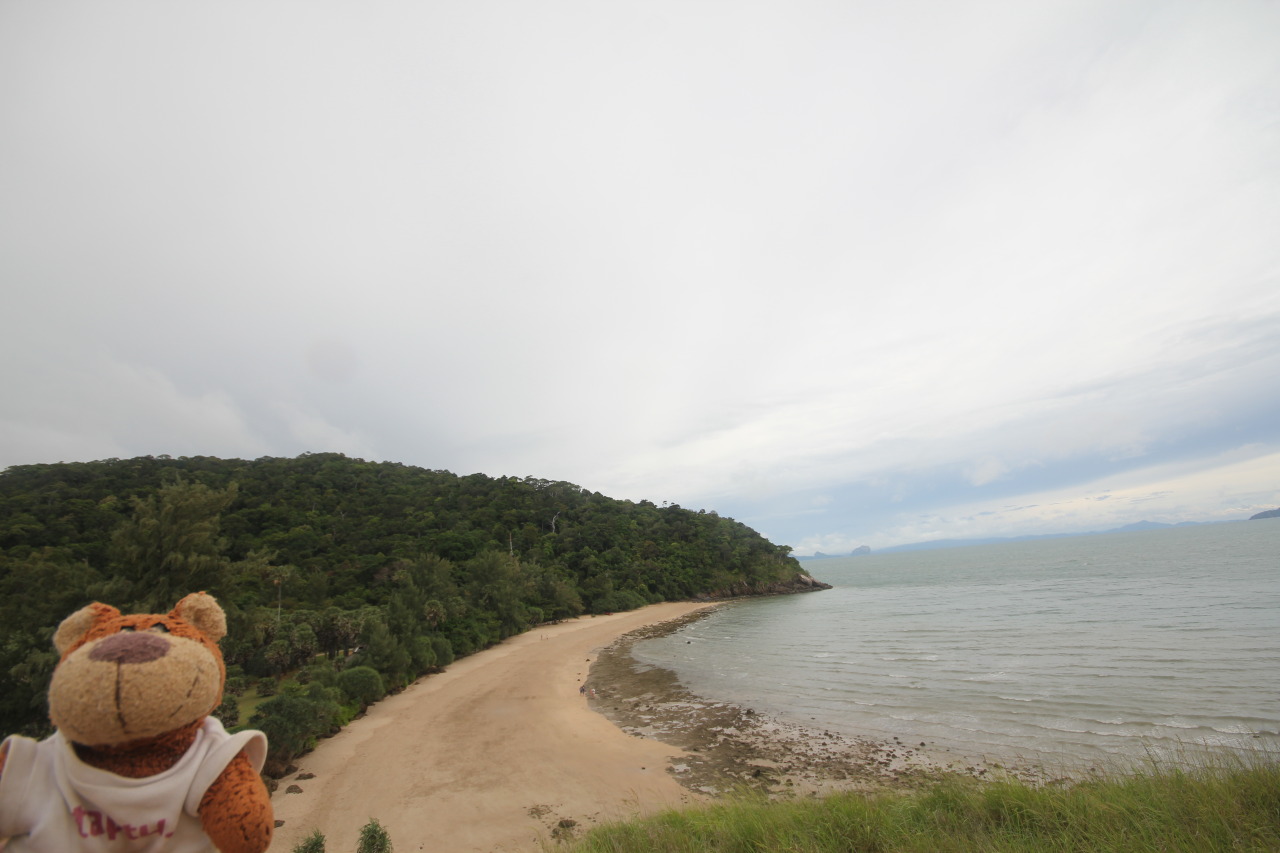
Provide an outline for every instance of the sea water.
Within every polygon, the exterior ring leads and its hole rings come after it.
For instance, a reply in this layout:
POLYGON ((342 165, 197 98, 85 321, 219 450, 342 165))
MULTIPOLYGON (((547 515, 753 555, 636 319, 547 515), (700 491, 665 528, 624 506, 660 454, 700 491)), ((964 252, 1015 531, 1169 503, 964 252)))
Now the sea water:
POLYGON ((960 756, 1075 767, 1177 760, 1201 748, 1222 751, 1280 751, 1280 519, 1229 523, 807 561, 804 568, 835 588, 817 593, 730 602, 672 635, 639 643, 632 652, 639 662, 673 670, 687 687, 706 698, 737 703, 812 728, 920 745, 960 756))

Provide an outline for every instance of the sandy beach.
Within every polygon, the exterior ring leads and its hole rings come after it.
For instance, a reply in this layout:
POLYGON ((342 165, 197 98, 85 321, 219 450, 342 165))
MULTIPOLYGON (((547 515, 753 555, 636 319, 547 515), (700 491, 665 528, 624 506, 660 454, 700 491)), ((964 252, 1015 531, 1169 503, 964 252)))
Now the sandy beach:
MULTIPOLYGON (((279 822, 271 853, 287 853, 316 828, 325 834, 329 850, 354 850, 360 828, 374 817, 388 830, 397 851, 533 851, 604 822, 713 799, 739 789, 751 789, 773 797, 821 795, 837 791, 904 790, 935 778, 940 770, 985 776, 991 768, 925 749, 925 745, 847 737, 773 719, 747 708, 694 695, 667 670, 638 665, 629 652, 634 643, 702 616, 712 604, 677 602, 541 627, 462 660, 372 707, 367 714, 296 761, 297 771, 282 779, 272 798, 279 822)), ((1003 768, 1002 772, 1034 778, 1035 770, 1003 768)))
POLYGON ((591 707, 591 699, 578 693, 600 649, 637 628, 683 617, 708 605, 683 602, 654 605, 637 611, 577 619, 536 629, 457 662, 373 706, 367 714, 296 761, 298 772, 282 779, 272 798, 278 822, 271 853, 287 853, 316 828, 325 834, 329 850, 354 850, 360 828, 371 818, 379 819, 399 851, 537 851, 542 841, 601 822, 693 802, 703 797, 680 784, 666 769, 683 751, 657 740, 629 735, 591 707))

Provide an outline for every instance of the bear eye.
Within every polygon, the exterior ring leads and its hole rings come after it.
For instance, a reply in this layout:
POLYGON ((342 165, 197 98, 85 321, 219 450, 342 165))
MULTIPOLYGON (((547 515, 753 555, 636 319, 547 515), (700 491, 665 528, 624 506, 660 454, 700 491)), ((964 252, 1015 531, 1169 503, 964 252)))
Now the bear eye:
POLYGON ((147 629, 150 632, 167 634, 171 632, 166 625, 162 623, 158 623, 147 629))

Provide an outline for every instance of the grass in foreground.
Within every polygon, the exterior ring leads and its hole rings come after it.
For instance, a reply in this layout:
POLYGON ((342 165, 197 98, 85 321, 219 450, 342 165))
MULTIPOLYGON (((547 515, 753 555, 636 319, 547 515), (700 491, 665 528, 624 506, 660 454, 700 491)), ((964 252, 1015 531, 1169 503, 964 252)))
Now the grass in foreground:
POLYGON ((944 777, 933 787, 913 794, 840 794, 817 800, 764 801, 745 798, 696 809, 671 811, 626 823, 598 827, 567 848, 572 853, 696 853, 707 851, 815 853, 942 853, 946 851, 1148 851, 1200 853, 1211 851, 1280 851, 1280 764, 1273 760, 1248 767, 1163 770, 1038 788, 1016 781, 981 782, 961 777, 944 777))

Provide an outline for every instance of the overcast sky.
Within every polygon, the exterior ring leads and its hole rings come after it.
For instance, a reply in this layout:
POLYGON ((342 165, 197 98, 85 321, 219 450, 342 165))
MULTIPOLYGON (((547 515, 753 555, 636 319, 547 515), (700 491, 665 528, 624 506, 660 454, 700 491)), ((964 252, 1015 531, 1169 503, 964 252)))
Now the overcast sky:
POLYGON ((1027 2, 373 0, 203 3, 0 0, 0 466, 158 454, 254 458, 326 451, 457 472, 567 480, 613 497, 718 510, 805 554, 950 537, 1096 530, 1137 521, 1238 519, 1280 505, 1280 3, 1098 0, 1027 2))

